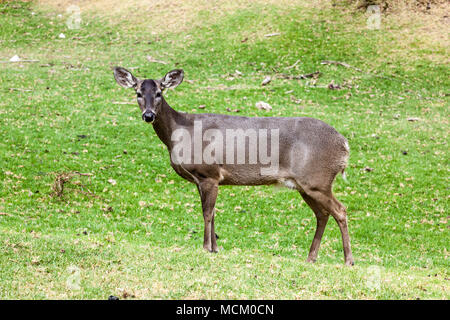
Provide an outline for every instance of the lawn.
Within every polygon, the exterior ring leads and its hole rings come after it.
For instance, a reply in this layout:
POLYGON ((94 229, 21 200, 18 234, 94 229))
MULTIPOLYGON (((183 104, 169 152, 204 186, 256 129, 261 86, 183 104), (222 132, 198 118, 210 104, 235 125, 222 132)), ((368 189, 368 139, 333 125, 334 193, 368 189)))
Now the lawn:
POLYGON ((232 1, 212 2, 196 0, 192 2, 172 1, 172 5, 128 6, 103 11, 98 7, 82 7, 79 27, 68 28, 77 22, 64 0, 59 7, 31 2, 0 2, 0 230, 0 299, 107 299, 109 295, 134 299, 450 299, 448 154, 449 90, 448 46, 416 35, 420 22, 399 25, 388 17, 382 19, 381 29, 368 29, 366 13, 309 1, 232 1), (159 78, 174 68, 185 69, 185 82, 164 94, 170 105, 180 111, 196 113, 208 112, 250 116, 304 116, 318 118, 332 125, 349 140, 351 152, 346 182, 338 176, 333 191, 349 212, 348 221, 355 266, 345 267, 339 228, 333 219, 328 223, 316 264, 305 262, 316 224, 314 215, 296 191, 271 187, 220 187, 215 222, 220 252, 214 255, 203 251, 203 220, 197 188, 179 177, 169 165, 169 154, 150 126, 142 121, 133 90, 122 89, 115 82, 111 68, 121 65, 140 77, 159 78), (297 80, 289 77, 320 71, 320 77, 297 80), (268 112, 254 107, 257 101, 265 101, 274 108, 268 112), (344 62, 350 66, 321 64, 325 60, 344 62), (268 75, 273 79, 266 87, 260 83, 268 75), (8 62, 15 55, 30 61, 8 62))

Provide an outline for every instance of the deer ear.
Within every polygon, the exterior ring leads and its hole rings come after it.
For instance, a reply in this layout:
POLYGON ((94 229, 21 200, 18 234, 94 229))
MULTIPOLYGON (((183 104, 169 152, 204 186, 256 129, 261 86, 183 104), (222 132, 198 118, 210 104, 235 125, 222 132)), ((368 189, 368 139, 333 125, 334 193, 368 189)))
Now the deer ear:
POLYGON ((121 67, 115 67, 114 70, 114 76, 117 83, 121 86, 125 88, 129 88, 136 87, 138 80, 127 70, 121 67))
POLYGON ((184 71, 181 69, 176 69, 167 73, 161 80, 161 85, 163 89, 168 88, 174 88, 178 86, 183 80, 184 76, 184 71))

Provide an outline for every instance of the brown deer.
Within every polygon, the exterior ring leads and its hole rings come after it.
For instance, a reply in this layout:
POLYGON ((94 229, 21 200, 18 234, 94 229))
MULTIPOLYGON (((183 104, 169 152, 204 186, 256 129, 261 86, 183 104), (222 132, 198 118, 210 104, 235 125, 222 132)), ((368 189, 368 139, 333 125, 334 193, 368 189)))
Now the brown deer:
POLYGON ((316 261, 322 236, 330 215, 335 219, 341 231, 345 261, 345 265, 354 265, 347 225, 347 215, 345 207, 332 194, 332 184, 338 174, 344 174, 349 155, 349 146, 347 140, 331 126, 319 120, 305 117, 245 117, 217 114, 191 114, 178 112, 171 108, 162 95, 165 89, 177 87, 183 80, 184 74, 183 70, 178 69, 170 71, 161 80, 138 79, 124 68, 116 67, 113 72, 117 83, 126 88, 134 88, 144 121, 152 124, 155 131, 159 138, 167 147, 170 155, 171 165, 177 174, 196 185, 200 194, 204 221, 204 249, 211 252, 218 252, 214 227, 214 210, 219 185, 263 185, 282 184, 298 191, 317 217, 317 227, 307 259, 308 263, 316 261))

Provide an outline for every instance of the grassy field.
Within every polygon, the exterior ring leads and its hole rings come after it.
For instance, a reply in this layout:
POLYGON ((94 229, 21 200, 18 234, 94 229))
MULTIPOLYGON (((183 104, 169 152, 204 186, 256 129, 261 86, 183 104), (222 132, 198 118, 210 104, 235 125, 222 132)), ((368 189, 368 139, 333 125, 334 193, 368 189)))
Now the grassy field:
POLYGON ((0 2, 0 61, 0 111, 0 299, 107 299, 109 295, 140 299, 450 299, 448 151, 449 91, 448 46, 415 35, 421 21, 400 25, 383 18, 380 30, 367 29, 367 15, 328 5, 312 5, 313 1, 267 1, 195 1, 195 5, 173 0, 173 5, 131 6, 110 11, 82 6, 80 28, 69 29, 66 24, 76 22, 66 10, 69 2, 60 1, 61 7, 19 2, 0 2), (349 139, 351 153, 346 182, 339 177, 334 186, 336 196, 347 206, 355 267, 345 267, 339 230, 334 220, 328 223, 316 264, 305 263, 315 228, 315 217, 297 192, 271 187, 221 187, 217 203, 216 229, 220 250, 217 255, 203 252, 203 217, 196 187, 178 177, 169 164, 169 155, 149 124, 142 122, 133 91, 120 88, 113 79, 112 66, 121 65, 140 77, 159 78, 172 68, 184 68, 186 81, 164 97, 177 110, 191 112, 237 113, 248 116, 307 116, 325 120, 349 139), (282 76, 303 74, 320 71, 319 79, 291 80, 282 76), (274 109, 266 112, 254 107, 257 101, 267 101, 274 109), (58 196, 54 185, 67 176, 63 196, 58 196), (355 68, 320 64, 324 60, 343 61, 355 68), (32 62, 8 63, 14 54, 32 62), (265 76, 272 76, 270 85, 260 86, 265 76), (340 90, 327 89, 332 82, 341 86, 340 90), (163 61, 168 64, 150 62, 149 58, 163 61))

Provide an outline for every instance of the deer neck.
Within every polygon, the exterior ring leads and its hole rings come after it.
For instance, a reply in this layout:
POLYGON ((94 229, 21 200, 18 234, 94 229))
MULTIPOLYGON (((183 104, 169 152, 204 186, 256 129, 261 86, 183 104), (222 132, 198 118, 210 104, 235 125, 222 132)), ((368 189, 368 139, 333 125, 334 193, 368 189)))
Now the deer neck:
POLYGON ((177 111, 170 107, 163 97, 161 109, 158 114, 153 124, 154 129, 157 135, 162 142, 168 147, 169 151, 172 149, 173 143, 171 139, 172 135, 172 132, 181 126, 185 125, 187 121, 182 113, 177 112, 177 111))

